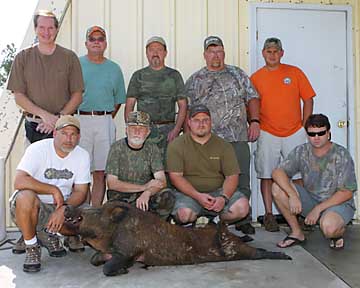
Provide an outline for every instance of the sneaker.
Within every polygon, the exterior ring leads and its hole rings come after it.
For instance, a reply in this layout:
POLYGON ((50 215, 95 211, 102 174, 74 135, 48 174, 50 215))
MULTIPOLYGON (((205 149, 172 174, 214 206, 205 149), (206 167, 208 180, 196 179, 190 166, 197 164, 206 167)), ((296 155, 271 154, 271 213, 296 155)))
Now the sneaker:
POLYGON ((15 254, 22 254, 26 252, 26 247, 23 236, 21 234, 21 236, 17 241, 13 247, 12 249, 12 253, 15 254))
POLYGON ((67 254, 58 236, 53 234, 48 233, 42 230, 43 231, 37 232, 37 237, 39 242, 41 246, 45 247, 48 251, 49 252, 49 256, 54 257, 62 257, 66 255, 67 254))
POLYGON ((83 252, 85 249, 84 245, 80 239, 80 237, 76 235, 77 236, 69 236, 65 238, 64 242, 64 246, 68 247, 71 252, 83 252))
POLYGON ((33 245, 29 245, 25 246, 26 254, 25 260, 23 266, 23 271, 26 272, 36 272, 40 271, 41 265, 41 249, 40 245, 37 243, 33 245))
POLYGON ((250 224, 252 223, 245 223, 243 224, 239 223, 235 223, 235 229, 238 231, 240 231, 245 234, 255 234, 255 228, 250 224))
POLYGON ((271 232, 276 232, 280 230, 279 227, 279 226, 273 214, 267 213, 264 217, 264 221, 265 230, 271 232))

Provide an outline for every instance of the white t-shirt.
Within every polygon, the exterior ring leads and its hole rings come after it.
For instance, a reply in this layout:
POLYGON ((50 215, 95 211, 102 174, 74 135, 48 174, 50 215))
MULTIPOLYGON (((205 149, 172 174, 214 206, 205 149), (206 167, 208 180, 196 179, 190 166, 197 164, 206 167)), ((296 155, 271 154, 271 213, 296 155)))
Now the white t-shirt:
MULTIPOLYGON (((73 184, 85 184, 90 183, 90 158, 88 152, 79 146, 77 145, 64 159, 58 156, 55 150, 53 139, 45 139, 31 144, 26 150, 16 170, 23 170, 38 181, 56 186, 61 190, 65 200, 69 197, 72 191, 73 184)), ((50 194, 38 194, 38 196, 43 203, 53 203, 53 196, 50 194)))

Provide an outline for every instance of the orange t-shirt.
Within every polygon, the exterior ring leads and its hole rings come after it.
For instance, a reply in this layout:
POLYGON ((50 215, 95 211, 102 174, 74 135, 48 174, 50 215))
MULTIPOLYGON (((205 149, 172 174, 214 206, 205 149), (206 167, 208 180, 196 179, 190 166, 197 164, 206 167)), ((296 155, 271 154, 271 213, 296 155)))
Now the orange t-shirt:
POLYGON ((266 67, 260 69, 252 75, 250 79, 258 92, 260 96, 260 128, 276 136, 282 137, 286 137, 291 135, 297 131, 302 127, 302 116, 300 98, 304 101, 315 96, 315 92, 305 74, 298 68, 294 66, 284 64, 280 64, 279 68, 273 71, 269 71, 266 67))

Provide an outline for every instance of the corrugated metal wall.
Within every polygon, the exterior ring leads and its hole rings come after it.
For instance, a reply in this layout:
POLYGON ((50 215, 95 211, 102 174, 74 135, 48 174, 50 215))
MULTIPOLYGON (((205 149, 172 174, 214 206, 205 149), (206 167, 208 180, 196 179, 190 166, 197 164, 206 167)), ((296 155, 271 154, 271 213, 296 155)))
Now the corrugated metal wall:
MULTIPOLYGON (((127 86, 127 84, 133 72, 147 64, 144 47, 148 38, 154 35, 159 35, 164 37, 168 45, 167 65, 178 69, 182 74, 185 80, 195 71, 204 65, 203 56, 203 39, 210 34, 219 35, 224 41, 226 52, 226 63, 237 65, 249 72, 249 3, 285 3, 293 5, 304 4, 335 5, 350 5, 353 10, 353 33, 355 73, 356 111, 360 113, 360 85, 359 81, 360 69, 359 56, 360 50, 359 23, 360 5, 357 0, 269 0, 265 1, 243 0, 73 0, 60 31, 58 38, 59 43, 77 52, 79 56, 85 54, 85 32, 88 27, 97 24, 103 26, 107 30, 109 43, 107 53, 108 57, 121 65, 127 86)), ((118 137, 124 137, 123 107, 116 120, 118 128, 118 137)), ((55 1, 43 0, 39 4, 39 8, 52 8, 51 3, 55 1)), ((19 156, 15 156, 10 162, 13 170, 19 156)), ((358 131, 360 127, 359 119, 357 119, 356 127, 358 131)), ((356 162, 360 164, 360 160, 357 152, 356 162)), ((357 136, 357 143, 360 143, 359 132, 357 136)), ((22 141, 17 141, 18 145, 22 145, 22 141)), ((12 186, 8 182, 9 192, 12 186)), ((20 148, 13 151, 21 151, 20 148)))

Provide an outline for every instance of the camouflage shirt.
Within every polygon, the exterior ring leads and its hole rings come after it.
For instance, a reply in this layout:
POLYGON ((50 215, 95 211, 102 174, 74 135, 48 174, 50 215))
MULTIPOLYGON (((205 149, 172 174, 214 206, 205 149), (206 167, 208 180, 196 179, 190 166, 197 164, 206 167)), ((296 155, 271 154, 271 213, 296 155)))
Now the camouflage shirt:
POLYGON ((140 149, 133 149, 128 146, 126 137, 115 142, 111 147, 108 157, 106 167, 106 173, 116 176, 122 181, 134 184, 143 185, 155 177, 152 175, 156 172, 164 170, 163 161, 159 150, 156 144, 145 141, 144 146, 140 149))
MULTIPOLYGON (((304 183, 304 188, 318 201, 323 201, 331 197, 336 192, 343 189, 355 192, 357 189, 357 185, 354 167, 354 163, 348 151, 344 147, 332 142, 332 146, 328 153, 322 157, 315 156, 312 151, 312 147, 310 143, 306 143, 298 146, 290 152, 285 160, 281 163, 279 167, 284 169, 285 173, 290 177, 294 176, 297 172, 300 172, 304 183)), ((355 208, 354 199, 347 200, 353 208, 355 208)))
POLYGON ((137 99, 137 110, 146 112, 150 114, 151 120, 155 122, 160 121, 175 121, 175 105, 178 100, 187 98, 184 94, 184 83, 181 74, 176 70, 166 67, 158 71, 148 67, 135 71, 130 80, 127 92, 127 98, 132 97, 137 99))
POLYGON ((205 67, 192 75, 187 81, 185 85, 185 92, 191 105, 196 104, 203 104, 207 106, 211 112, 212 124, 212 131, 217 135, 230 142, 241 141, 247 141, 247 117, 246 106, 249 100, 259 97, 249 78, 243 70, 235 66, 225 65, 225 69, 221 71, 210 71, 205 67))

